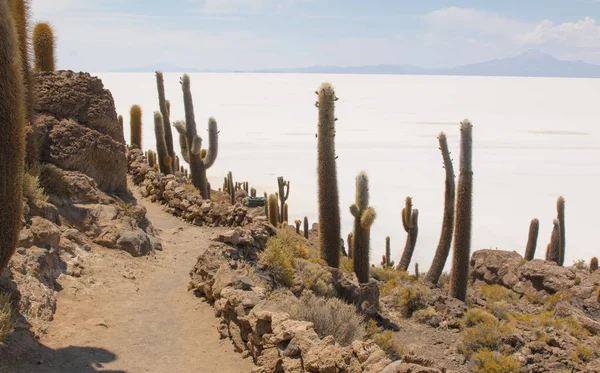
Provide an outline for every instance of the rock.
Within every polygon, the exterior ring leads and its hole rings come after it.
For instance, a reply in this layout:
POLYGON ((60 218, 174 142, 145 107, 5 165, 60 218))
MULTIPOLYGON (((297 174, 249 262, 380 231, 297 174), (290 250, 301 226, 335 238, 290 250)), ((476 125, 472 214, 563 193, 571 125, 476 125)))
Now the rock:
POLYGON ((383 369, 380 373, 442 373, 442 371, 433 368, 425 367, 419 365, 407 363, 401 361, 397 361, 390 364, 383 369))
POLYGON ((234 289, 243 290, 248 290, 252 289, 255 285, 253 281, 249 278, 246 276, 237 276, 233 277, 231 282, 234 288, 234 289))
POLYGON ((151 252, 153 248, 147 235, 144 231, 138 228, 135 231, 123 232, 120 236, 116 242, 116 248, 121 250, 126 251, 135 257, 140 256, 146 255, 151 252))
POLYGON ((58 248, 60 240, 60 232, 57 226, 51 222, 45 219, 40 217, 34 216, 31 220, 31 225, 29 229, 31 233, 31 244, 39 247, 48 249, 53 248, 58 248))
POLYGON ((562 301, 557 303, 554 313, 555 317, 566 318, 570 318, 590 332, 592 335, 596 335, 600 334, 600 322, 594 320, 585 315, 582 311, 571 305, 568 302, 562 301))
POLYGON ((92 77, 86 73, 74 73, 70 71, 38 73, 35 86, 35 110, 37 114, 35 121, 36 130, 39 134, 41 149, 41 159, 46 162, 54 163, 61 168, 80 171, 96 180, 101 189, 108 191, 126 191, 126 183, 127 165, 125 155, 126 148, 122 129, 118 123, 113 98, 109 91, 105 90, 100 79, 92 77))

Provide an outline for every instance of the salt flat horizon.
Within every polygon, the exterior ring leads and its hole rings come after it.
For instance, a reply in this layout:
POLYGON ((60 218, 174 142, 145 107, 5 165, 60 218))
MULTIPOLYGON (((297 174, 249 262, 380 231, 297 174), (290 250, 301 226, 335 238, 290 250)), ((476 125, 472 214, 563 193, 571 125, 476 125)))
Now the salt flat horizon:
MULTIPOLYGON (((561 195, 566 199, 566 264, 600 255, 592 240, 595 224, 593 212, 599 211, 600 201, 597 195, 600 177, 600 140, 596 122, 600 114, 596 96, 600 89, 600 79, 440 76, 245 73, 190 73, 199 135, 206 134, 208 118, 214 116, 219 124, 219 155, 208 176, 213 188, 218 189, 228 171, 232 171, 235 181, 249 181, 260 195, 277 191, 277 175, 291 181, 289 204, 291 221, 308 216, 310 223, 317 221, 316 131, 317 127, 316 90, 322 82, 331 81, 339 98, 336 108, 336 141, 343 239, 351 231, 353 218, 348 209, 354 201, 354 178, 362 169, 369 175, 371 203, 378 215, 371 233, 371 263, 378 264, 384 251, 385 236, 391 236, 392 260, 399 261, 406 237, 400 215, 406 196, 413 196, 414 207, 419 209, 419 235, 410 271, 416 261, 423 271, 429 267, 439 240, 443 210, 444 172, 436 135, 446 132, 458 175, 459 121, 468 117, 473 124, 473 156, 474 182, 472 251, 491 247, 524 253, 530 219, 540 219, 540 232, 536 257, 543 259, 556 213, 556 198, 561 195)), ((143 108, 143 149, 155 148, 152 112, 158 110, 155 73, 94 73, 114 95, 117 112, 125 117, 125 138, 129 141, 129 108, 136 103, 143 108)), ((171 102, 171 120, 185 119, 179 73, 164 73, 166 96, 171 102)))

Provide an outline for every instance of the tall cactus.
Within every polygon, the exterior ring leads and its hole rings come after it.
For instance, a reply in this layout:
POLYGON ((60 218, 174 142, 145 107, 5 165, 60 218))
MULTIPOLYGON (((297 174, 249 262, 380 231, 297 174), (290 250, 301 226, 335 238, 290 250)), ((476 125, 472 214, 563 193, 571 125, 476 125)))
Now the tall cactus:
POLYGON ((404 229, 407 233, 407 237, 404 250, 398 267, 400 270, 407 271, 415 249, 418 233, 418 210, 412 208, 412 197, 406 197, 405 206, 402 211, 402 221, 404 229))
POLYGON ((319 221, 319 239, 321 255, 330 267, 339 268, 340 260, 340 246, 341 228, 339 198, 339 191, 337 181, 337 175, 335 145, 335 103, 338 99, 335 94, 334 88, 328 83, 323 83, 317 91, 318 99, 316 105, 318 109, 318 163, 317 167, 318 177, 319 221))
POLYGON ((353 267, 360 283, 368 283, 369 279, 370 257, 370 228, 374 221, 375 217, 375 210, 369 206, 369 191, 368 178, 365 172, 361 172, 356 177, 356 181, 355 204, 350 206, 350 211, 354 218, 354 245, 353 256, 354 258, 353 267))
POLYGON ((308 217, 305 216, 303 221, 304 235, 305 239, 309 239, 309 226, 308 217))
POLYGON ((282 220, 282 222, 288 222, 288 204, 286 203, 284 204, 283 213, 283 218, 279 220, 282 220))
POLYGON ((142 120, 142 108, 138 105, 133 105, 130 109, 130 145, 135 146, 142 151, 142 127, 143 129, 142 120))
POLYGON ((565 253, 565 202, 564 197, 560 196, 557 200, 557 218, 559 222, 560 226, 560 245, 559 258, 558 265, 563 266, 564 264, 566 251, 565 253))
POLYGON ((25 163, 31 168, 35 168, 38 162, 39 156, 39 146, 34 129, 34 91, 33 87, 34 83, 33 75, 30 68, 29 53, 29 46, 30 44, 28 36, 29 25, 28 24, 30 12, 30 5, 28 0, 8 0, 14 24, 18 42, 21 61, 21 69, 23 76, 23 82, 25 99, 26 131, 26 144, 25 163))
POLYGON ((461 124, 460 156, 456 208, 455 223, 453 245, 453 257, 450 286, 450 295, 453 297, 462 301, 466 301, 470 260, 471 244, 472 208, 472 184, 473 180, 472 157, 472 125, 470 121, 465 119, 461 124))
POLYGON ((233 178, 232 173, 231 171, 228 172, 227 181, 227 188, 229 195, 231 205, 235 205, 236 200, 235 197, 235 190, 233 178))
POLYGON ((26 114, 24 104, 25 98, 19 53, 19 45, 12 18, 9 11, 8 0, 0 0, 0 143, 0 185, 0 205, 4 211, 0 214, 0 272, 5 268, 15 251, 21 226, 22 214, 22 204, 23 176, 25 153, 25 142, 26 114))
POLYGON ((55 71, 55 59, 54 54, 55 42, 53 28, 47 23, 37 23, 34 28, 32 39, 34 54, 34 71, 55 71))
POLYGON ((282 223, 283 222, 285 218, 284 213, 284 207, 289 196, 290 182, 285 180, 283 176, 281 176, 277 178, 278 184, 278 189, 279 193, 278 194, 281 206, 280 223, 282 223))
POLYGON ((437 285, 444 268, 450 252, 454 223, 455 186, 455 180, 454 169, 447 142, 447 136, 442 131, 438 137, 440 148, 442 154, 445 172, 444 212, 440 237, 434 258, 425 278, 425 282, 437 285))
POLYGON ((553 219, 553 228, 551 236, 551 240, 546 254, 546 261, 552 261, 560 265, 559 263, 560 259, 561 243, 561 234, 560 223, 558 219, 553 219))
POLYGON ((535 218, 531 220, 529 231, 527 244, 524 259, 530 261, 534 259, 539 231, 539 219, 535 218))
POLYGON ((160 111, 163 117, 164 135, 168 153, 172 160, 172 164, 171 166, 174 171, 179 168, 175 166, 175 153, 173 143, 173 137, 171 128, 170 115, 170 104, 171 103, 167 104, 168 101, 165 98, 165 94, 163 73, 159 71, 155 72, 156 77, 160 111))
POLYGON ((385 267, 391 267, 391 251, 390 238, 388 235, 385 239, 385 257, 384 255, 385 261, 385 267))
POLYGON ((279 213, 278 200, 277 196, 275 194, 271 194, 268 198, 268 217, 270 224, 274 226, 274 227, 278 227, 279 223, 279 216, 278 218, 279 213))
POLYGON ((209 193, 208 190, 206 172, 215 162, 218 154, 218 131, 217 124, 214 118, 209 118, 208 131, 209 129, 209 144, 207 154, 203 158, 201 154, 202 138, 197 134, 194 109, 189 75, 185 74, 181 79, 184 101, 186 124, 186 137, 189 148, 189 162, 192 182, 195 187, 198 188, 202 197, 206 199, 209 193))
POLYGON ((159 166, 160 171, 166 175, 174 173, 172 167, 173 161, 169 155, 164 136, 164 127, 162 115, 160 112, 154 112, 154 123, 156 140, 157 152, 157 162, 159 166))

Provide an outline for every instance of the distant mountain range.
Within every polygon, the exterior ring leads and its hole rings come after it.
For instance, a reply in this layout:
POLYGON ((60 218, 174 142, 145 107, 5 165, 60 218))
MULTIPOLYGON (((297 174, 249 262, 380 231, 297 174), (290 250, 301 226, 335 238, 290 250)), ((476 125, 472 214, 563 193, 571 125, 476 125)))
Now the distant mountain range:
MULTIPOLYGON (((548 54, 533 50, 529 50, 517 56, 448 68, 430 69, 407 65, 379 65, 357 66, 317 66, 301 68, 293 68, 271 69, 241 71, 221 70, 182 69, 175 67, 163 67, 163 72, 236 72, 259 73, 281 73, 342 74, 383 74, 406 75, 448 75, 471 76, 502 76, 525 77, 554 77, 577 78, 600 78, 600 65, 591 64, 581 61, 572 61, 560 60, 548 54)), ((131 69, 121 72, 146 71, 154 71, 154 69, 131 69)))

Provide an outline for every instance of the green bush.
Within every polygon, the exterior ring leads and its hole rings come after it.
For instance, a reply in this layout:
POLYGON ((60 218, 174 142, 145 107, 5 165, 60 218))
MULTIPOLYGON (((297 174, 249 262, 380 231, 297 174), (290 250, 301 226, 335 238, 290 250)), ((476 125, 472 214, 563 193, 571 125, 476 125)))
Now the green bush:
POLYGON ((427 288, 421 285, 410 285, 400 288, 400 296, 398 304, 401 308, 401 312, 405 318, 409 318, 417 311, 423 309, 427 307, 426 299, 425 299, 427 292, 427 288))

